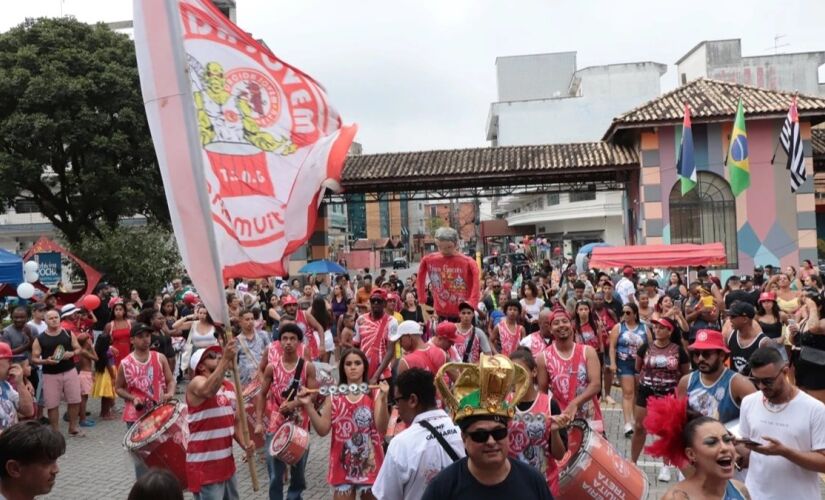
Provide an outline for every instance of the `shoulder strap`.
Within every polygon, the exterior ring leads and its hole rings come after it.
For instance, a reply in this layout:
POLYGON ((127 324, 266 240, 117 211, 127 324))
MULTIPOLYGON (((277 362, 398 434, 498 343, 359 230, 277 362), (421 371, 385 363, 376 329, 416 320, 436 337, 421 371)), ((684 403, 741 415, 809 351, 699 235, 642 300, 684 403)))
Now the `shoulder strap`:
POLYGON ((433 426, 429 422, 425 420, 418 421, 418 423, 430 432, 432 436, 436 439, 443 449, 451 459, 454 462, 459 459, 458 455, 441 434, 437 432, 433 426))
POLYGON ((472 348, 476 333, 476 328, 474 325, 471 329, 471 332, 467 341, 465 345, 465 349, 464 353, 462 357, 462 362, 467 363, 470 358, 472 348))

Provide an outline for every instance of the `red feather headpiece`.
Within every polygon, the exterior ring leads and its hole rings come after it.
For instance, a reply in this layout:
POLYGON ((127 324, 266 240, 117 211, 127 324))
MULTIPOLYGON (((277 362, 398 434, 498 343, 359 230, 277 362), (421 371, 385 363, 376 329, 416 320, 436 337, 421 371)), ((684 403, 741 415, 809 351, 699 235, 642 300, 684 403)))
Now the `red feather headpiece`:
POLYGON ((643 422, 647 433, 658 437, 653 443, 644 449, 649 455, 664 458, 677 467, 683 467, 688 461, 684 451, 686 446, 682 437, 682 433, 687 421, 687 398, 677 398, 674 394, 663 397, 649 398, 647 402, 647 414, 643 422))

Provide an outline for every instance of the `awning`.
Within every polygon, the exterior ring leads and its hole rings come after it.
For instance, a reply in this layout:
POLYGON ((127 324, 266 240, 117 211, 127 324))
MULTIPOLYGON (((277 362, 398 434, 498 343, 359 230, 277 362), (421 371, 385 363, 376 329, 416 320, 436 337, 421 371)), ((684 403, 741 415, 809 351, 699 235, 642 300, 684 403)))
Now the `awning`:
POLYGON ((588 266, 592 268, 622 267, 626 265, 642 268, 650 268, 657 267, 662 268, 722 265, 726 264, 726 256, 725 249, 722 243, 712 243, 703 245, 687 244, 661 245, 642 245, 618 247, 602 247, 594 248, 588 266))

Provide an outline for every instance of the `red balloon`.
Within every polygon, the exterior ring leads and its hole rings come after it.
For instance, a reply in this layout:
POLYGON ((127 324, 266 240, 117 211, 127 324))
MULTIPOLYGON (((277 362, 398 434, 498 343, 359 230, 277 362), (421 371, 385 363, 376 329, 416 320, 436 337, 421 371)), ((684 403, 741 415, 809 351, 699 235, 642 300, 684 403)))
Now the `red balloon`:
POLYGON ((100 306, 101 302, 100 298, 96 295, 88 295, 82 299, 82 304, 85 309, 92 311, 96 309, 100 306))

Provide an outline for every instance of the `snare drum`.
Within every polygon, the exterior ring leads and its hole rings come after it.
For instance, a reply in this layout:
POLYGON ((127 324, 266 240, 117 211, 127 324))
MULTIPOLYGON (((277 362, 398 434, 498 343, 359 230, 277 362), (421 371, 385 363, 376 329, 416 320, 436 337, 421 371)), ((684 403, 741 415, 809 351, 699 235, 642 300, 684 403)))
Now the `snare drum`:
POLYGON ((169 402, 156 407, 138 420, 127 432, 123 440, 123 447, 130 452, 134 460, 138 460, 149 468, 156 467, 169 470, 177 477, 184 489, 187 487, 186 466, 186 449, 188 438, 188 426, 185 419, 186 407, 182 402, 169 402))
POLYGON ((559 498, 572 499, 612 498, 645 499, 648 493, 648 479, 644 472, 635 465, 621 456, 603 436, 590 428, 585 420, 575 419, 568 430, 568 451, 559 464, 561 472, 559 481, 560 491, 559 498))
POLYGON ((309 444, 309 435, 307 431, 291 422, 287 422, 279 427, 279 429, 274 434, 268 451, 271 456, 289 465, 295 465, 300 461, 306 452, 309 444))
MULTIPOLYGON (((261 391, 260 381, 255 379, 248 384, 243 390, 243 400, 246 413, 247 425, 250 438, 254 443, 256 448, 259 449, 264 447, 265 440, 263 434, 255 434, 254 431, 256 421, 255 414, 255 402, 261 391)), ((266 427, 264 423, 264 428, 266 427)))

